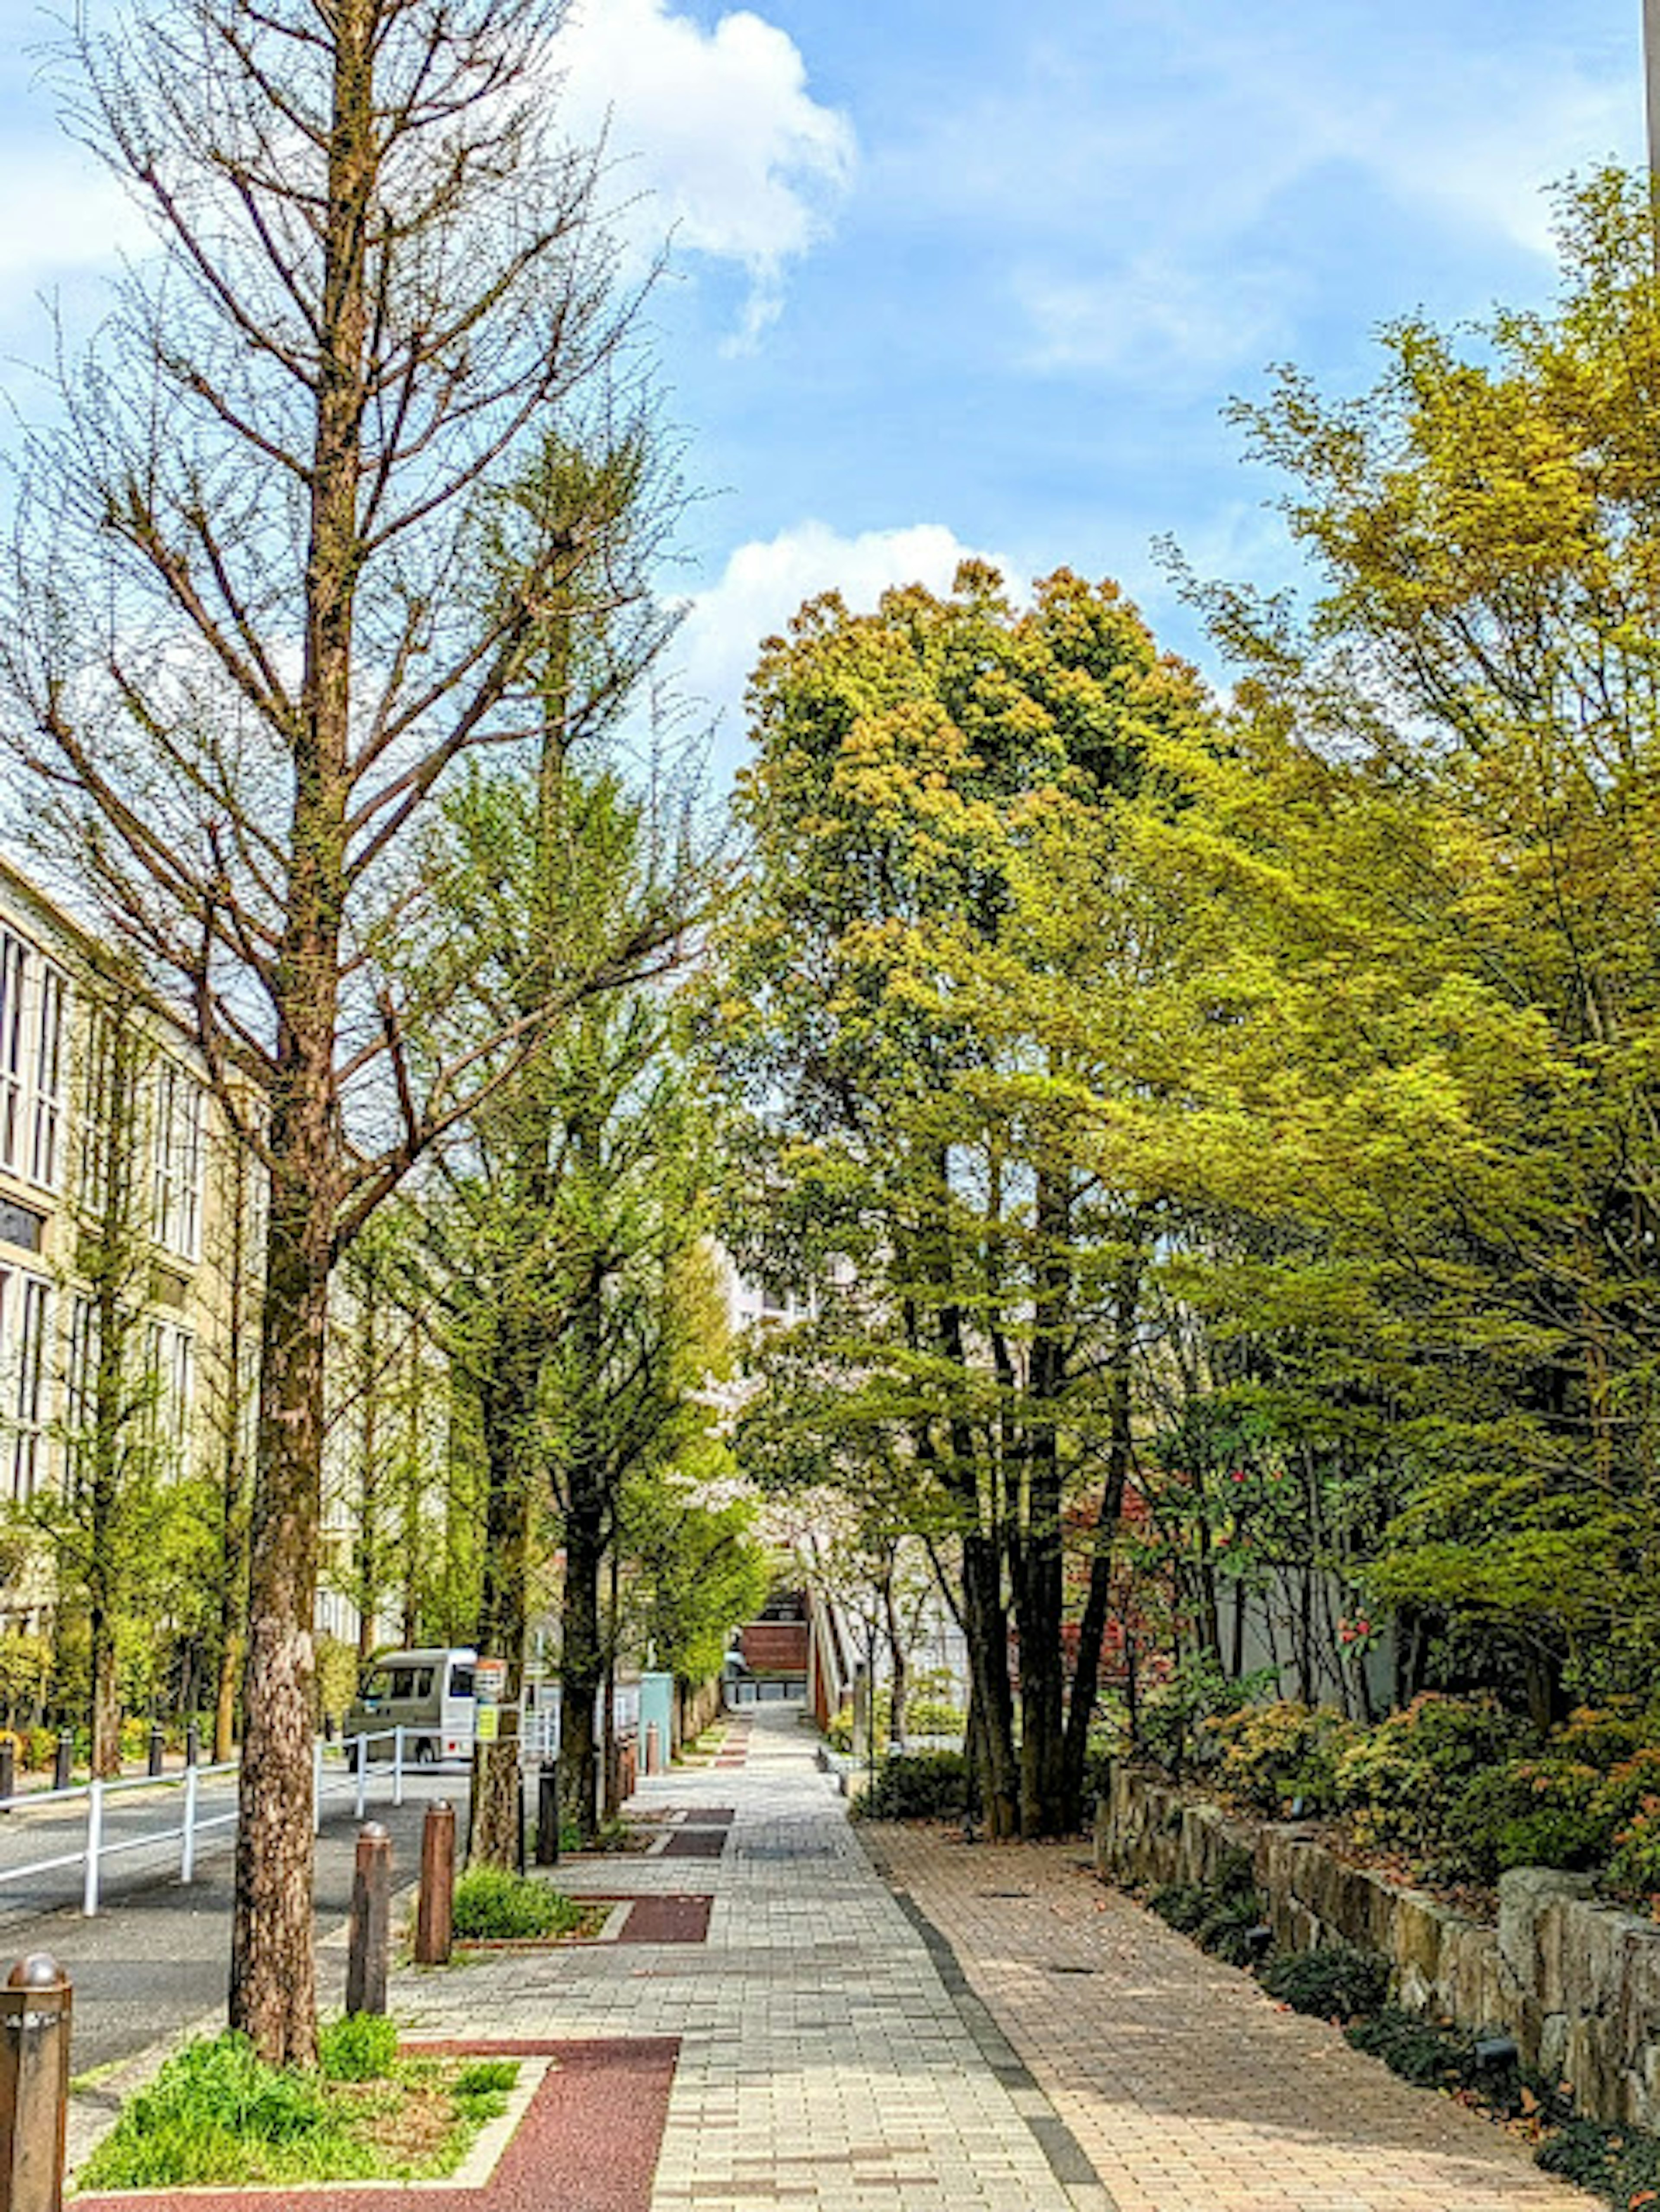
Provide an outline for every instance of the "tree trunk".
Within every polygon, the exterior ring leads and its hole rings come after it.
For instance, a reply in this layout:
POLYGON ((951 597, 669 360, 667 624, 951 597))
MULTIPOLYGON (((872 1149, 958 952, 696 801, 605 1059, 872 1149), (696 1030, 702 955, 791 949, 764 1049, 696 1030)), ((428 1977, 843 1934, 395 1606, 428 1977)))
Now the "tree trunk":
POLYGON ((892 1574, 891 1571, 883 1585, 885 1635, 889 1651, 891 1704, 888 1741, 891 1750, 903 1751, 906 1741, 906 1711, 909 1692, 909 1656, 901 1628, 894 1594, 892 1574))
POLYGON ((1075 1832, 1085 1821, 1084 1784, 1089 1734, 1098 1692, 1101 1656, 1111 1602, 1115 1544, 1132 1464, 1130 1331, 1121 1325, 1110 1376, 1110 1401, 1107 1478, 1093 1538, 1089 1586, 1081 1621, 1064 1742, 1062 1794, 1064 1832, 1075 1832))
POLYGON ((1062 1495, 1058 1441, 1059 1399, 1066 1380, 1065 1339, 1070 1300, 1069 1206, 1065 1187, 1046 1170, 1038 1176, 1034 1212, 1038 1249, 1033 1333, 1030 1357, 1025 1523, 1021 1540, 1015 1596, 1020 1638, 1021 1711, 1021 1828, 1027 1837, 1053 1836, 1067 1827, 1065 1796, 1062 1495))
POLYGON ((1001 1561, 996 1540, 976 1530, 963 1538, 964 1619, 970 1669, 976 1737, 976 1773, 988 1836, 998 1840, 1017 1836, 1019 1822, 1018 1769, 1013 1745, 1013 1714, 1008 1661, 1008 1624, 1001 1592, 1001 1561))
POLYGON ((310 2065, 317 2054, 313 1922, 313 1867, 312 1737, 315 1662, 313 1630, 320 1512, 328 1261, 310 1234, 314 1202, 304 1184, 273 1205, 263 1334, 258 1480, 251 1534, 251 1617, 245 1687, 246 1732, 240 1775, 229 2018, 271 2063, 310 2065))
POLYGON ((593 1842, 598 1832, 599 1779, 596 1716, 605 1670, 599 1596, 604 1561, 604 1494, 593 1468, 573 1468, 569 1482, 565 1524, 565 1572, 562 1621, 561 1788, 562 1806, 583 1843, 593 1842))
MULTIPOLYGON (((526 1627, 532 1443, 538 1358, 532 1316, 510 1306, 502 1314, 481 1405, 487 1476, 483 1582, 477 1638, 480 1654, 506 1662, 503 1707, 517 1707, 522 1699, 522 1669, 526 1627)), ((524 1832, 517 1716, 504 1713, 499 1738, 475 1744, 468 1863, 517 1871, 524 1866, 524 1832)))
POLYGON ((374 85, 376 12, 370 0, 337 0, 327 21, 333 52, 313 446, 311 459, 303 673, 294 744, 294 783, 283 928, 272 985, 277 1032, 269 1122, 270 1218, 261 1334, 260 1407, 251 1537, 250 1611, 230 1978, 229 2018, 268 2063, 309 2065, 316 2057, 311 1736, 314 1702, 314 1620, 321 1511, 328 1289, 339 1209, 343 1140, 335 1072, 344 908, 355 607, 362 543, 359 513, 368 313, 365 254, 378 167, 374 85))

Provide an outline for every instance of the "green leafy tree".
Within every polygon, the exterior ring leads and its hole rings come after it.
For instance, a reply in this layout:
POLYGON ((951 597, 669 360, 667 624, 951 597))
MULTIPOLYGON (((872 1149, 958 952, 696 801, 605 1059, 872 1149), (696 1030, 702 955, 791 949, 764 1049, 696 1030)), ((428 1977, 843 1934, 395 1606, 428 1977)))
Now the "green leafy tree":
POLYGON ((754 842, 754 867, 721 928, 708 1026, 716 1066, 751 1110, 743 1157, 756 1164, 732 1223, 734 1243, 767 1270, 818 1286, 824 1352, 848 1382, 841 1414, 904 1456, 951 1530, 973 1677, 970 1735, 993 1832, 1049 1832, 1073 1822, 1105 1616, 1106 1564, 1129 1467, 1130 1379, 1140 1290, 1179 1148, 1152 1104, 1170 1090, 1152 1008, 1183 975, 1182 915, 1142 861, 1169 796, 1152 755, 1177 735, 1199 739, 1207 710, 1192 672, 1164 658, 1117 591, 1059 573, 1017 614, 991 571, 967 563, 946 601, 916 589, 887 593, 873 616, 853 617, 834 596, 811 605, 767 651, 751 692, 758 756, 741 782, 739 810, 754 842), (1070 1507, 1093 1522, 1098 1560, 1068 1715, 1063 1648, 1065 1530, 1070 1507), (1021 1727, 1017 1758, 1009 1661, 1009 1592, 1019 1638, 1021 1727))

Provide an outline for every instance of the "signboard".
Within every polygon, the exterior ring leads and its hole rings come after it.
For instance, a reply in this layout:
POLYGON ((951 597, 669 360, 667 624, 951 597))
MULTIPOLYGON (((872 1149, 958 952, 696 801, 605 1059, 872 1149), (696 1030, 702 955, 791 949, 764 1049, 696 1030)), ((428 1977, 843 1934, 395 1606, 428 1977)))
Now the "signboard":
POLYGON ((475 1738, 479 1742, 490 1743, 498 1740, 500 1730, 500 1707, 506 1682, 507 1663, 500 1659, 479 1659, 474 1669, 474 1690, 476 1700, 475 1738))

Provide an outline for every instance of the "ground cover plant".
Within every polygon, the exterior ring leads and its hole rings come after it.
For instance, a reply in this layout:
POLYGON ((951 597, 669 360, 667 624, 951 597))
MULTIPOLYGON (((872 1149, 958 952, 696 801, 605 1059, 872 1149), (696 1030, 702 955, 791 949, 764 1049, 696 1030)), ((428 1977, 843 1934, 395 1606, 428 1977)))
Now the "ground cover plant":
POLYGON ((1264 1926, 1265 1904, 1255 1884, 1251 1862, 1243 1852, 1230 1856, 1213 1880, 1201 1884, 1169 1886, 1154 1892, 1148 1900, 1152 1911, 1204 1948, 1237 1966, 1246 1966, 1258 1954, 1256 1931, 1264 1926))
POLYGON ((501 2114, 518 2075, 518 2062, 399 2051, 392 2022, 357 2014, 325 2025, 319 2033, 319 2065, 313 2069, 274 2067, 259 2059, 247 2037, 233 2031, 192 2043, 167 2061, 149 2086, 127 2102, 116 2125, 82 2168, 77 2179, 85 2191, 438 2179, 454 2172, 482 2124, 501 2114))

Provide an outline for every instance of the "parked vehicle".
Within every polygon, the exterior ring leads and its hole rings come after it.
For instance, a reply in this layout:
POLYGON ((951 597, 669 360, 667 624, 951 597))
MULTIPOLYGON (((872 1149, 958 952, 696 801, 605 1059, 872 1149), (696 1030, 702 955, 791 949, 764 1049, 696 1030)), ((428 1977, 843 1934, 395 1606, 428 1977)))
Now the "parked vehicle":
POLYGON ((349 1745, 359 1735, 373 1738, 367 1747, 370 1759, 391 1759, 394 1750, 393 1729, 403 1727, 404 1758, 422 1765, 471 1757, 477 1715, 473 1678, 477 1653, 472 1648, 431 1648, 385 1652, 376 1656, 362 1672, 357 1695, 343 1717, 343 1733, 349 1745))

